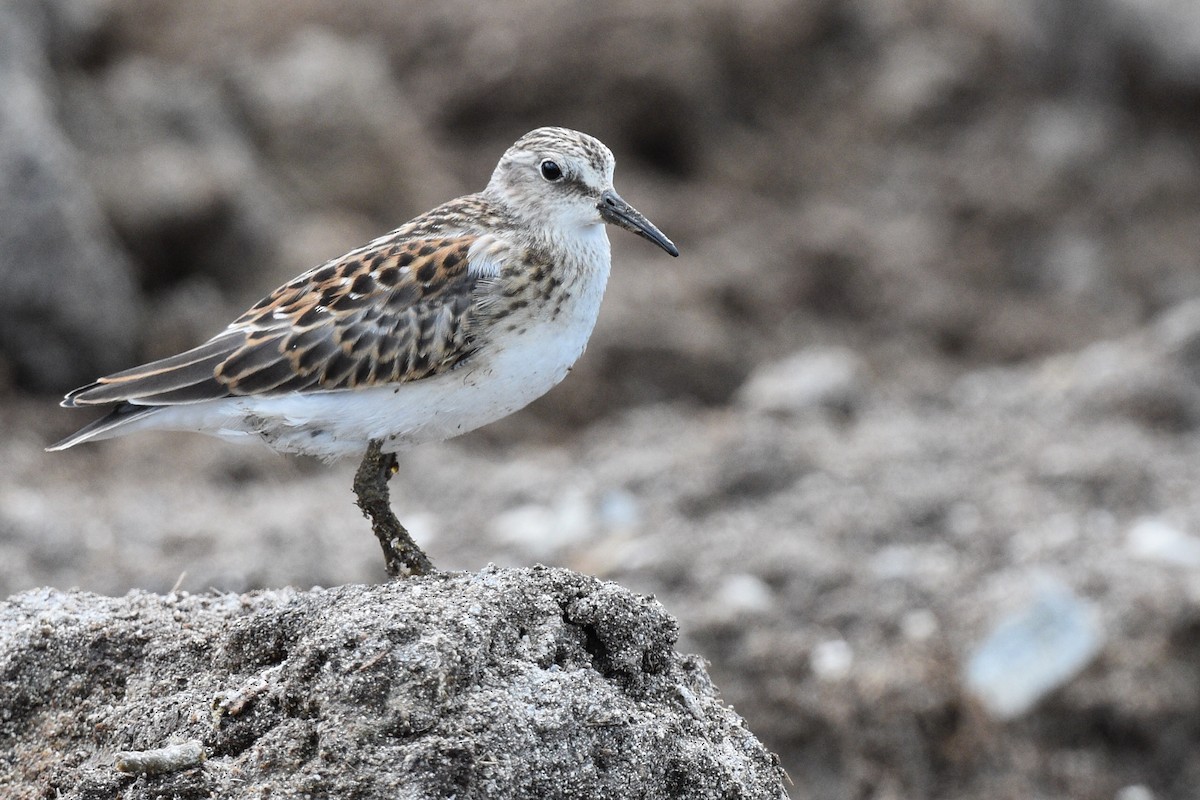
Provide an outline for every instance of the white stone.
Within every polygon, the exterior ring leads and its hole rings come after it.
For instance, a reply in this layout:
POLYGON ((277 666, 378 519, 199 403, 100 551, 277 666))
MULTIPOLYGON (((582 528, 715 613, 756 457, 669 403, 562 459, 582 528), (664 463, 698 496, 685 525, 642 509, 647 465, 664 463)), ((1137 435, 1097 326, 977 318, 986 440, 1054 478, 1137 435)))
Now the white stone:
POLYGON ((732 615, 747 613, 762 613, 770 610, 774 604, 773 592, 767 584, 756 576, 742 573, 728 575, 723 579, 713 599, 717 605, 726 609, 732 615))
POLYGON ((834 639, 819 643, 813 649, 810 655, 810 667, 818 679, 830 682, 839 681, 848 677, 852 668, 854 659, 853 651, 849 644, 843 639, 834 639))
POLYGON ((1143 518, 1133 524, 1127 534, 1125 548, 1130 555, 1138 559, 1183 567, 1200 568, 1200 539, 1187 533, 1159 518, 1143 518))
POLYGON ((1155 795, 1148 787, 1139 784, 1124 787, 1116 793, 1114 800, 1155 800, 1155 795))
POLYGON ((866 368, 862 359, 852 350, 842 347, 812 347, 801 351, 783 360, 761 366, 753 372, 739 390, 738 399, 741 404, 754 410, 770 413, 789 413, 820 406, 843 406, 852 404, 862 392, 866 381, 866 368))
POLYGON ((594 514, 585 494, 579 490, 569 490, 549 505, 530 503, 507 510, 499 514, 491 521, 491 531, 497 540, 519 547, 534 558, 549 558, 564 548, 586 539, 595 531, 594 514))

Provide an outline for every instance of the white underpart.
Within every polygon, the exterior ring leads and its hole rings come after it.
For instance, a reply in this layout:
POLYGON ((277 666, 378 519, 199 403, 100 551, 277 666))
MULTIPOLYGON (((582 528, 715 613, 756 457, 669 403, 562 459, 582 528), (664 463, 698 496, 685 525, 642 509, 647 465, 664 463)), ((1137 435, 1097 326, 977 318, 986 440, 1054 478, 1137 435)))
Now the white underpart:
MULTIPOLYGON (((555 320, 531 306, 504 319, 504 323, 518 323, 515 330, 494 334, 488 346, 465 365, 441 375, 409 383, 365 389, 290 394, 273 397, 237 397, 184 406, 171 406, 133 423, 121 433, 141 428, 196 431, 240 441, 262 441, 278 451, 304 453, 328 459, 362 454, 371 439, 383 439, 385 452, 451 438, 502 418, 526 406, 559 383, 582 354, 596 322, 610 267, 609 241, 603 223, 577 229, 569 240, 567 281, 572 294, 555 320)), ((470 266, 485 274, 498 272, 498 264, 485 257, 470 266)))

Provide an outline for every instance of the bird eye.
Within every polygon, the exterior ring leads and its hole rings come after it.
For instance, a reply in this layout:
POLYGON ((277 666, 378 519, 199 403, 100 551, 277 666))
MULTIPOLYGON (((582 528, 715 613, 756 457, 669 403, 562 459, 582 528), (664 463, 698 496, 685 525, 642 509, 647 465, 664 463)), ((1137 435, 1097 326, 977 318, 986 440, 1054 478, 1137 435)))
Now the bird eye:
POLYGON ((546 181, 554 182, 562 179, 563 175, 562 169, 555 161, 547 159, 542 161, 540 165, 540 174, 546 181))

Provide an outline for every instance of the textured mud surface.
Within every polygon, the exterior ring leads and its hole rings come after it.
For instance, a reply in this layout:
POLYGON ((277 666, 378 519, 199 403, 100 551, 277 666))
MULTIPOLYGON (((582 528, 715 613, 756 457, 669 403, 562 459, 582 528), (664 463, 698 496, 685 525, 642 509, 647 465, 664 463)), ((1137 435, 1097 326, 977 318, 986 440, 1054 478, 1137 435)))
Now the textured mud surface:
POLYGON ((595 337, 569 380, 526 412, 469 438, 402 454, 393 506, 440 567, 473 571, 485 566, 561 565, 657 596, 680 625, 679 651, 702 654, 717 686, 793 777, 792 798, 1191 800, 1200 781, 1200 183, 1200 10, 1179 0, 688 2, 595 4, 342 2, 164 4, 137 0, 17 1, 3 6, 0 87, 0 141, 0 595, 45 585, 107 593, 330 587, 382 579, 378 547, 351 500, 351 464, 323 465, 185 436, 144 436, 51 456, 41 450, 81 421, 53 408, 54 394, 108 369, 196 344, 280 282, 457 193, 480 188, 505 145, 536 125, 565 124, 597 135, 617 152, 620 190, 681 246, 678 260, 614 231, 614 273, 595 337))
POLYGON ((6 798, 415 797, 780 798, 784 793, 777 763, 718 698, 699 660, 674 653, 675 623, 654 600, 563 570, 488 570, 472 575, 448 575, 371 587, 204 595, 131 593, 120 599, 42 589, 19 595, 0 606, 0 686, 6 699, 0 730, 4 746, 0 775, 6 798), (208 757, 149 772, 136 756, 125 755, 116 771, 117 754, 191 744, 208 757))

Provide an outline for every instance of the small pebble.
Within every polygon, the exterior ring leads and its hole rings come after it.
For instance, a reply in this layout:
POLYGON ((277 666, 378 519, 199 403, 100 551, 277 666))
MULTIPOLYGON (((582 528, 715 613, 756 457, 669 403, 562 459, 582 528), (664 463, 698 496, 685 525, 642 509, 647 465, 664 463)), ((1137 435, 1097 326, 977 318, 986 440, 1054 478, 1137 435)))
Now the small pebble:
POLYGON ((862 359, 852 350, 842 347, 812 347, 801 351, 784 360, 764 365, 754 371, 738 391, 738 399, 741 404, 753 410, 769 413, 793 413, 816 407, 850 408, 857 404, 866 384, 866 368, 862 359))
POLYGON ((1127 534, 1125 546, 1130 555, 1143 560, 1183 567, 1200 568, 1200 538, 1193 536, 1163 520, 1156 518, 1143 518, 1133 524, 1127 534))
POLYGON ((116 753, 115 768, 120 772, 134 774, 159 774, 189 769, 202 763, 205 757, 203 745, 197 739, 183 743, 145 751, 129 751, 116 753))
POLYGON ((1114 800, 1155 800, 1155 795, 1148 787, 1141 785, 1130 785, 1119 790, 1116 794, 1114 800))
POLYGON ((756 576, 742 573, 725 576, 717 590, 714 599, 717 604, 726 608, 734 615, 741 613, 762 613, 771 610, 774 605, 773 593, 769 586, 756 576))
POLYGON ((817 678, 824 681, 831 682, 842 680, 849 676, 854 660, 854 655, 850 645, 843 639, 834 639, 819 643, 813 650, 810 656, 810 666, 817 678))

